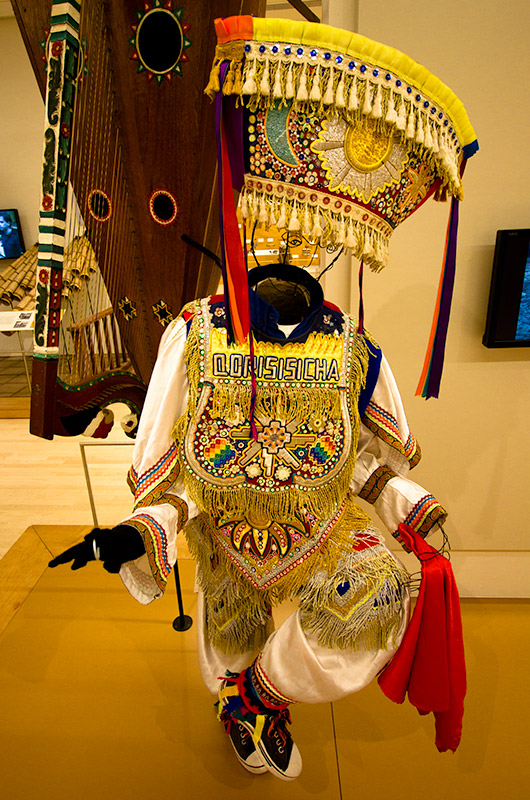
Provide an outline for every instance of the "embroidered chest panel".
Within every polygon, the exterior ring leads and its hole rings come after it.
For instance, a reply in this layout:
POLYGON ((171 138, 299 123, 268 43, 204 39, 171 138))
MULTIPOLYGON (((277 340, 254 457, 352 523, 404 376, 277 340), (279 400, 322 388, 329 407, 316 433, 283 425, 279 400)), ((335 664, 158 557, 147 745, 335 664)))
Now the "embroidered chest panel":
POLYGON ((310 512, 297 511, 290 520, 280 522, 251 513, 242 518, 235 518, 229 515, 212 518, 206 517, 198 523, 205 526, 207 532, 224 554, 228 558, 256 589, 265 590, 288 578, 290 587, 298 581, 291 573, 317 554, 323 544, 341 521, 345 512, 346 501, 344 501, 336 514, 331 519, 319 520, 310 512))
POLYGON ((359 341, 349 317, 345 316, 342 332, 312 331, 304 343, 254 342, 254 366, 257 388, 254 418, 257 436, 252 438, 250 419, 251 377, 249 348, 227 344, 226 331, 206 300, 202 300, 192 321, 187 358, 190 378, 190 406, 182 453, 193 496, 201 508, 211 513, 223 510, 244 512, 246 507, 256 503, 271 516, 291 517, 295 508, 302 506, 319 507, 318 495, 334 493, 324 505, 329 509, 336 508, 342 494, 334 484, 343 473, 357 442, 358 423, 356 402, 365 368, 359 360, 359 341))

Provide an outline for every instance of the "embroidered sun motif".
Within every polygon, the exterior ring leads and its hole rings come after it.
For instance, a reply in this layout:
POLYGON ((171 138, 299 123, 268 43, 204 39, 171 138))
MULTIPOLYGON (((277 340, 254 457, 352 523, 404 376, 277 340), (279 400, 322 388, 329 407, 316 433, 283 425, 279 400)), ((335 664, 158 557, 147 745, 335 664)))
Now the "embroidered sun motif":
POLYGON ((327 177, 330 191, 338 191, 358 197, 366 203, 381 190, 398 182, 408 159, 406 147, 391 133, 379 128, 374 120, 364 118, 349 126, 342 118, 337 117, 323 121, 318 140, 313 143, 311 149, 317 153, 327 177))
POLYGON ((262 443, 264 449, 270 454, 277 454, 285 445, 291 441, 291 434, 279 422, 273 420, 268 426, 264 428, 262 432, 258 434, 258 442, 262 443))

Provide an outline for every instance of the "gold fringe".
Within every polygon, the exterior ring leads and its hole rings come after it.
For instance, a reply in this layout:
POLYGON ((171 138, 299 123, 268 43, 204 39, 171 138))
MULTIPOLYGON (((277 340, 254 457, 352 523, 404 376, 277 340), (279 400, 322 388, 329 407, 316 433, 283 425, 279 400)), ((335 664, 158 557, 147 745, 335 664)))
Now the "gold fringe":
MULTIPOLYGON (((278 419, 287 425, 294 419, 307 418, 308 413, 312 416, 325 416, 332 419, 340 418, 340 397, 337 389, 314 388, 305 388, 294 392, 282 387, 267 387, 267 394, 258 391, 255 409, 256 417, 266 416, 272 419, 278 419)), ((220 384, 216 384, 213 390, 210 411, 212 417, 230 420, 237 418, 241 412, 247 421, 250 415, 251 393, 251 385, 240 385, 236 386, 220 384)))
POLYGON ((213 101, 216 93, 220 90, 220 65, 225 61, 229 61, 229 72, 223 86, 223 94, 240 94, 241 90, 241 83, 242 71, 244 60, 244 42, 240 41, 235 41, 216 46, 214 61, 211 69, 209 82, 204 91, 205 94, 213 101), (236 76, 236 70, 239 76, 239 81, 236 76))
POLYGON ((390 225, 388 232, 380 232, 369 224, 345 215, 341 212, 333 212, 328 208, 302 201, 297 197, 289 200, 254 189, 244 187, 241 194, 242 208, 246 208, 243 218, 250 224, 259 221, 260 205, 264 197, 268 208, 269 226, 274 223, 269 221, 277 218, 285 207, 286 217, 290 218, 293 213, 297 213, 300 224, 300 232, 309 238, 314 239, 315 223, 318 218, 325 223, 321 234, 318 238, 321 245, 333 244, 344 246, 345 252, 352 254, 376 272, 387 266, 389 249, 389 238, 392 232, 390 225), (348 227, 353 227, 353 240, 345 233, 348 227))
POLYGON ((208 635, 212 644, 223 653, 237 653, 263 644, 267 636, 266 626, 270 607, 286 600, 299 600, 304 628, 309 632, 317 632, 321 646, 354 650, 366 647, 385 647, 399 627, 403 584, 408 582, 408 574, 388 552, 378 553, 368 550, 355 552, 353 548, 371 522, 350 497, 343 515, 318 550, 276 581, 272 586, 261 590, 255 587, 215 540, 213 520, 206 515, 195 518, 184 529, 190 552, 198 563, 198 579, 208 607, 213 610, 222 605, 219 614, 224 624, 215 624, 215 613, 209 612, 208 635), (362 579, 362 597, 355 610, 353 622, 343 620, 329 609, 329 599, 340 582, 356 574, 362 579))

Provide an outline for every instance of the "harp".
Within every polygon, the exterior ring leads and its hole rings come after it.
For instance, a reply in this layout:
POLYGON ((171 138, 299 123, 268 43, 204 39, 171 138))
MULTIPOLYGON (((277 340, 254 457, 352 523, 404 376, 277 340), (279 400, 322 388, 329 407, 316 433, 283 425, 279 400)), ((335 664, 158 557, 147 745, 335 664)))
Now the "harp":
POLYGON ((137 417, 140 412, 162 332, 187 301, 213 291, 218 279, 215 264, 189 241, 215 251, 218 235, 215 183, 216 160, 213 107, 203 93, 215 50, 214 18, 242 13, 263 13, 263 0, 152 0, 146 3, 139 0, 70 0, 37 0, 30 4, 13 0, 13 7, 46 105, 36 287, 35 343, 30 424, 30 433, 47 438, 83 432, 100 411, 115 401, 125 402, 137 417))

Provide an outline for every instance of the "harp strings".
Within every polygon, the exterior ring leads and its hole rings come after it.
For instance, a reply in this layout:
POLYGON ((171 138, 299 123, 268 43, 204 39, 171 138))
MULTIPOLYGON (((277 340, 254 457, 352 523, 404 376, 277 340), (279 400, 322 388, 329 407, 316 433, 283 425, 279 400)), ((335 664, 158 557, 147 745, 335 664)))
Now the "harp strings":
POLYGON ((68 383, 77 384, 115 369, 133 370, 117 323, 118 303, 123 296, 138 297, 140 291, 136 261, 135 235, 130 206, 120 129, 117 118, 111 58, 105 20, 105 5, 99 0, 85 0, 82 4, 81 33, 82 46, 77 84, 71 150, 71 190, 69 194, 67 225, 67 251, 65 255, 61 350, 58 375, 68 383))

